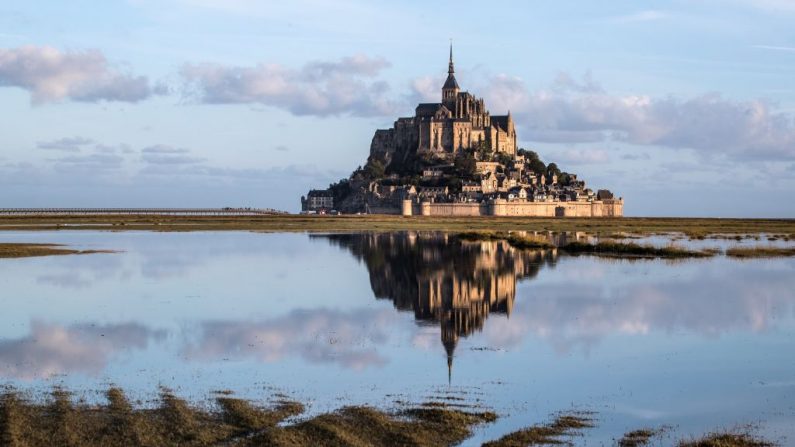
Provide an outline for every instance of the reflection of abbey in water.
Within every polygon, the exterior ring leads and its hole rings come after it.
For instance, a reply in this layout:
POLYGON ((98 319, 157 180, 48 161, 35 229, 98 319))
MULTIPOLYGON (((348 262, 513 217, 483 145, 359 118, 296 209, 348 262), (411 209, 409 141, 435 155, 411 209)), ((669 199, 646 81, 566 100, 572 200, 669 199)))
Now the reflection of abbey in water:
POLYGON ((397 309, 405 311, 413 310, 418 322, 440 322, 441 338, 448 355, 448 368, 452 367, 453 354, 459 338, 481 330, 490 312, 510 314, 514 303, 517 279, 534 277, 543 264, 554 264, 557 257, 556 250, 534 251, 517 251, 503 241, 467 242, 439 233, 382 233, 378 234, 342 234, 321 236, 347 249, 367 265, 375 298, 392 300, 397 309))

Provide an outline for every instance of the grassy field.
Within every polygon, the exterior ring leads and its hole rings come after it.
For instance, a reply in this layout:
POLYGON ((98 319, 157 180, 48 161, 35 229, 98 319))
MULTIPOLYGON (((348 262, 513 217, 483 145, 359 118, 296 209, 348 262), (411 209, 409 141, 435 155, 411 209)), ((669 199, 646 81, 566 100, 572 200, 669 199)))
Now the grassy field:
POLYGON ((739 258, 765 258, 780 257, 795 256, 795 247, 780 247, 758 246, 752 247, 734 247, 727 250, 726 255, 730 257, 739 258))
MULTIPOLYGON (((137 408, 119 388, 111 388, 105 394, 107 404, 91 405, 75 400, 68 392, 57 388, 46 401, 34 402, 8 388, 0 394, 0 444, 11 446, 72 446, 76 447, 167 446, 199 447, 208 446, 302 446, 317 445, 363 447, 390 445, 413 446, 454 446, 471 436, 476 425, 490 423, 498 418, 495 413, 472 408, 463 409, 440 402, 431 402, 411 407, 386 411, 370 407, 348 406, 333 412, 295 420, 305 409, 304 405, 276 394, 269 405, 262 406, 221 393, 216 397, 214 407, 195 407, 166 390, 162 390, 157 407, 137 408)), ((596 413, 573 412, 554 415, 551 422, 526 427, 484 444, 489 447, 500 447, 566 444, 573 435, 587 438, 587 430, 597 425, 596 413)), ((755 437, 748 431, 711 433, 705 436, 670 443, 682 447, 767 447, 775 444, 755 437)), ((629 432, 618 441, 624 447, 648 445, 664 434, 664 429, 641 429, 629 432)))
POLYGON ((471 231, 544 231, 563 232, 580 231, 603 235, 625 234, 630 235, 641 235, 680 232, 691 238, 726 237, 740 237, 764 233, 783 240, 795 239, 795 219, 718 219, 696 218, 539 218, 517 217, 408 217, 379 215, 357 216, 318 216, 284 215, 238 217, 234 216, 147 216, 135 215, 127 216, 109 215, 105 216, 0 216, 0 230, 43 230, 66 229, 107 230, 199 231, 217 231, 234 230, 280 232, 299 232, 427 230, 460 232, 471 231))

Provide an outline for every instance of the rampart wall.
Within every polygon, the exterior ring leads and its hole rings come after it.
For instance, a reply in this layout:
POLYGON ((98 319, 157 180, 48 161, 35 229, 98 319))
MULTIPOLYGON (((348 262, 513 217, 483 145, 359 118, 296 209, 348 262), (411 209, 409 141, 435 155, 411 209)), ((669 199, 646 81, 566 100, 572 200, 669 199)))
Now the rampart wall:
POLYGON ((623 199, 586 202, 542 202, 508 201, 499 199, 493 201, 481 203, 440 203, 404 201, 402 205, 401 214, 405 216, 417 215, 424 216, 514 216, 531 217, 623 217, 623 199))

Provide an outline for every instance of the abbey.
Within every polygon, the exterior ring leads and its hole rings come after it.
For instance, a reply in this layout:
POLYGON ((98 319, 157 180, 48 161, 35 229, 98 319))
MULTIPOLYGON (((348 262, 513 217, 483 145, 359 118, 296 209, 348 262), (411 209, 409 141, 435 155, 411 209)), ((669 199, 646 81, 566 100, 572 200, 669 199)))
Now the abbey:
POLYGON ((544 163, 537 152, 518 147, 515 124, 510 112, 505 115, 491 115, 483 100, 461 89, 456 79, 451 45, 447 78, 441 88, 440 102, 418 104, 412 117, 397 118, 392 128, 375 130, 366 164, 354 170, 349 177, 332 184, 325 190, 314 189, 301 199, 302 211, 308 213, 354 213, 441 216, 619 217, 623 215, 623 199, 604 189, 594 190, 575 174, 561 170, 556 163, 544 163))
POLYGON ((388 160, 396 153, 427 153, 442 158, 451 158, 461 151, 474 149, 514 155, 517 149, 516 131, 510 112, 506 115, 492 116, 486 108, 483 99, 461 90, 455 76, 452 49, 451 45, 448 75, 441 92, 441 103, 420 103, 415 110, 415 116, 398 118, 393 128, 376 130, 371 145, 371 155, 388 160))

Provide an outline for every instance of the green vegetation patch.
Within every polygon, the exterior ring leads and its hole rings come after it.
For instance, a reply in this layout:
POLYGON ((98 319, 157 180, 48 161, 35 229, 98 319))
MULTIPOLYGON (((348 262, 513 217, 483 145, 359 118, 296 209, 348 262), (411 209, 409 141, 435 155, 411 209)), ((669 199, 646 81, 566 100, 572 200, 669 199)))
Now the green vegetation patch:
POLYGON ((783 247, 761 246, 756 246, 752 247, 734 247, 726 250, 726 255, 730 257, 739 258, 763 258, 782 257, 795 256, 795 247, 783 247))
POLYGON ((658 247, 633 243, 627 243, 611 241, 605 241, 594 244, 579 242, 575 241, 567 244, 561 248, 571 254, 588 254, 608 256, 658 257, 671 258, 702 258, 714 256, 718 252, 714 250, 691 250, 674 246, 658 247))
POLYGON ((62 245, 56 244, 30 243, 0 243, 0 258, 14 258, 33 257, 59 255, 85 254, 100 253, 111 253, 111 251, 95 250, 78 250, 66 248, 62 245))

